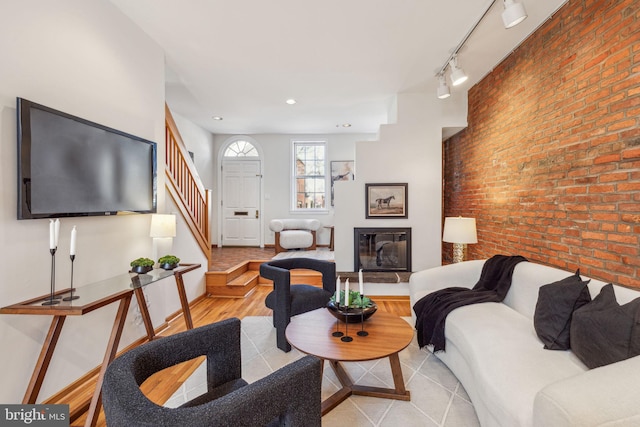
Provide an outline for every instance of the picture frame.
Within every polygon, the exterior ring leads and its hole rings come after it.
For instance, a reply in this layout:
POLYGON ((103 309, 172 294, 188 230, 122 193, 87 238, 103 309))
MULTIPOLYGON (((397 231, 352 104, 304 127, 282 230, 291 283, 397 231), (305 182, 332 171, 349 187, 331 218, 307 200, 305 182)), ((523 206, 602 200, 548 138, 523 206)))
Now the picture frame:
POLYGON ((365 202, 366 200, 365 210, 367 219, 378 218, 408 218, 408 183, 370 183, 365 185, 365 202))
POLYGON ((343 161, 330 161, 331 185, 331 206, 334 206, 334 182, 339 181, 349 181, 355 179, 354 168, 354 160, 345 160, 343 161))

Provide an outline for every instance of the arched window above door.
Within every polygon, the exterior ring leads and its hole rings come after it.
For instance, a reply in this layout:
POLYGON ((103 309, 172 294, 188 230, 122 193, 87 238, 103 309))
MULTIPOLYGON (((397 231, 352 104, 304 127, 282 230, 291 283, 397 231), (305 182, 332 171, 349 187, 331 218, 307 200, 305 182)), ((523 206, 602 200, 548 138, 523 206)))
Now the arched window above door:
POLYGON ((224 155, 225 158, 252 157, 259 157, 258 150, 249 142, 245 140, 236 140, 230 144, 225 150, 224 155))

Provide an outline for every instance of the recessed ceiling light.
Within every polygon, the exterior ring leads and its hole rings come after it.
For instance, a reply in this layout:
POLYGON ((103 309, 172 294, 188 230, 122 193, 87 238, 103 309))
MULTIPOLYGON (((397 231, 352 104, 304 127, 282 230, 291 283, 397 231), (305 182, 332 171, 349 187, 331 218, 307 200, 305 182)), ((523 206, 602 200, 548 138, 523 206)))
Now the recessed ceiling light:
POLYGON ((286 102, 288 105, 292 105, 296 104, 297 101, 295 99, 291 98, 289 99, 287 99, 286 102))
POLYGON ((349 128, 347 127, 351 127, 351 124, 349 123, 345 123, 341 125, 343 126, 341 127, 349 128))
POLYGON ((223 117, 219 116, 213 116, 212 119, 218 121, 224 120, 223 119, 223 117))

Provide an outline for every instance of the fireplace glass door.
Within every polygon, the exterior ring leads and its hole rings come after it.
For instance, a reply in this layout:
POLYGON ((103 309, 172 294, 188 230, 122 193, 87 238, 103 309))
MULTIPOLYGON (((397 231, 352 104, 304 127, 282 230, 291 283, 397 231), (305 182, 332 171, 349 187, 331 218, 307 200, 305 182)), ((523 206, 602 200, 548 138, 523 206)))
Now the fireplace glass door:
POLYGON ((396 271, 411 272, 411 228, 354 228, 354 265, 356 271, 360 269, 370 272, 383 271, 396 271))

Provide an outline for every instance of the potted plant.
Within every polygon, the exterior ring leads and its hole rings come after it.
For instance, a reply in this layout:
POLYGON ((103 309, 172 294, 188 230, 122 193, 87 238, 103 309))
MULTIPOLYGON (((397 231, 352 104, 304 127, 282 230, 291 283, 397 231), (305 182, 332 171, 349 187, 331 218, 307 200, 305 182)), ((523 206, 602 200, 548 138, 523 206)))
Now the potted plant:
POLYGON ((130 265, 132 267, 131 271, 137 273, 146 273, 152 270, 155 263, 154 261, 148 258, 141 257, 131 262, 130 265))
POLYGON ((181 259, 173 255, 165 255, 158 260, 160 267, 166 270, 171 270, 177 267, 181 259))

